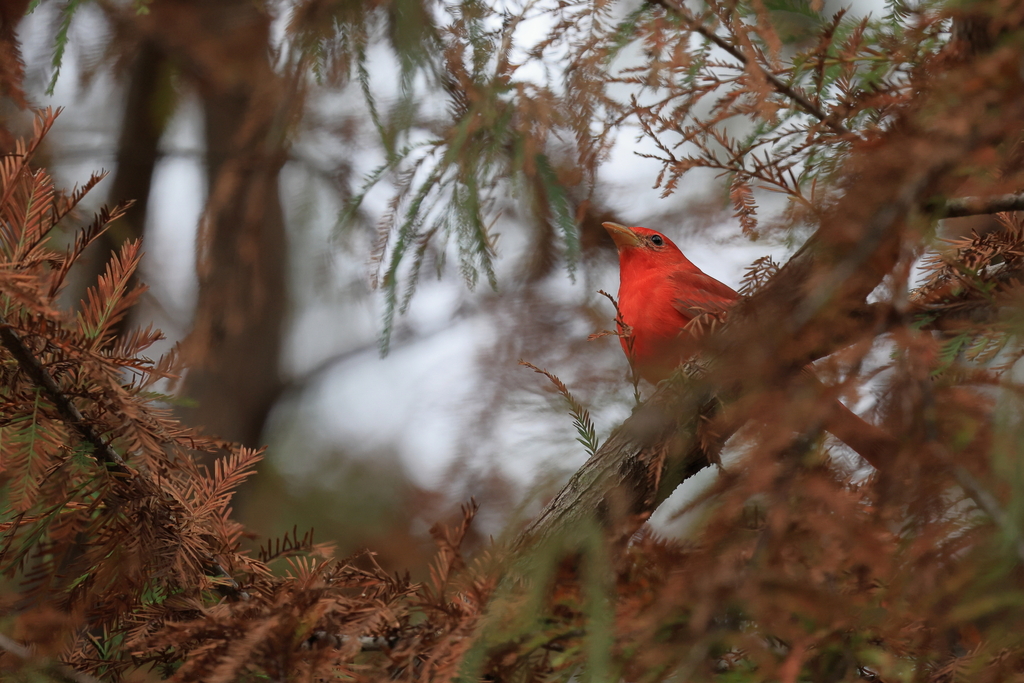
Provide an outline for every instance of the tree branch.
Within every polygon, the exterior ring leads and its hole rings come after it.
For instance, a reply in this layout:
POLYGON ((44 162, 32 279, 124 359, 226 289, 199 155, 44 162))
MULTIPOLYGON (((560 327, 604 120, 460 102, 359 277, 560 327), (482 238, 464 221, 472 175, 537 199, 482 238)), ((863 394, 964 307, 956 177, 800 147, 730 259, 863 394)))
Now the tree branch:
MULTIPOLYGON (((1018 193, 981 197, 964 197, 951 199, 939 207, 937 213, 941 218, 952 218, 1024 210, 1024 193, 1018 193)), ((774 90, 790 100, 840 135, 847 135, 853 132, 812 101, 799 89, 785 82, 771 71, 755 63, 774 90)), ((652 4, 660 6, 682 20, 690 30, 704 37, 745 66, 751 65, 751 60, 736 46, 717 34, 694 17, 685 7, 675 0, 647 0, 652 4)))
POLYGON ((513 543, 513 550, 524 550, 538 542, 550 541, 563 537, 572 538, 572 532, 590 521, 597 521, 615 541, 627 540, 680 483, 716 460, 720 446, 730 434, 721 435, 710 444, 703 443, 696 432, 702 418, 708 419, 717 411, 718 401, 694 386, 687 387, 688 391, 680 391, 679 383, 669 382, 661 385, 654 395, 628 418, 575 474, 545 509, 513 543))
MULTIPOLYGON (((851 131, 815 104, 800 90, 786 83, 772 72, 754 63, 774 89, 826 125, 839 135, 849 135, 851 131)), ((704 25, 690 14, 682 5, 673 0, 648 0, 652 3, 662 7, 681 19, 689 29, 705 37, 745 66, 752 63, 741 50, 704 25)))
MULTIPOLYGON (((132 469, 107 441, 103 439, 92 424, 88 422, 69 396, 64 393, 54 378, 35 355, 27 347, 19 334, 4 317, 0 314, 0 342, 16 360, 21 368, 47 395, 54 404, 62 418, 83 440, 92 445, 95 459, 105 465, 108 471, 139 481, 138 472, 132 469)), ((241 590, 239 585, 226 569, 212 557, 208 557, 207 570, 211 575, 226 580, 216 585, 216 590, 226 597, 236 600, 249 600, 249 594, 241 590)))
POLYGON ((969 216, 991 214, 1003 212, 1024 210, 1024 193, 987 196, 973 196, 948 199, 938 212, 940 217, 947 218, 965 217, 969 216))
POLYGON ((92 445, 96 459, 104 463, 109 471, 129 477, 135 474, 118 453, 101 437, 92 424, 87 421, 74 403, 61 389, 57 382, 36 356, 29 350, 18 333, 2 315, 0 315, 0 341, 16 360, 21 368, 47 395, 54 404, 64 421, 85 441, 92 445))

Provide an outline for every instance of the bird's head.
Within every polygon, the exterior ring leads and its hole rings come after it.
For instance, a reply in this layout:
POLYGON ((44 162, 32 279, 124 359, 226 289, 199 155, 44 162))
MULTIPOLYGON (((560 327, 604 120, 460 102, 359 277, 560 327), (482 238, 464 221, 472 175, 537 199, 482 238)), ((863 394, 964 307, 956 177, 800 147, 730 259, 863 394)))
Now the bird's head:
POLYGON ((657 264, 688 262, 682 252, 668 237, 657 231, 642 227, 627 227, 613 222, 604 222, 603 226, 609 233, 616 245, 621 265, 646 263, 657 264))

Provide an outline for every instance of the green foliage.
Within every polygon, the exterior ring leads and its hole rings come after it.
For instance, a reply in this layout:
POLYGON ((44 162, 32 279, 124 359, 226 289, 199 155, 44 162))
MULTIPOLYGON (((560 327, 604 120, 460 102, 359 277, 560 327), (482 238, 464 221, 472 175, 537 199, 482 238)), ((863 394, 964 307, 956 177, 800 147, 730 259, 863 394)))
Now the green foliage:
MULTIPOLYGON (((69 33, 74 16, 83 4, 83 0, 67 0, 61 11, 61 20, 55 37, 52 61, 53 72, 45 94, 52 96, 60 73, 65 51, 69 41, 69 33)), ((29 8, 30 13, 35 9, 34 5, 29 8)))
MULTIPOLYGON (((387 160, 365 179, 361 191, 349 200, 339 219, 343 226, 356 219, 367 190, 388 179, 397 187, 388 211, 380 221, 376 260, 379 265, 377 282, 384 291, 385 308, 381 342, 382 351, 387 351, 395 314, 407 308, 427 258, 441 265, 451 252, 462 278, 470 288, 484 278, 492 288, 498 287, 494 273, 495 239, 491 231, 499 198, 515 186, 535 194, 538 213, 562 236, 565 264, 572 274, 580 255, 577 221, 565 184, 546 152, 553 132, 563 126, 558 119, 548 120, 557 98, 552 90, 515 78, 516 65, 510 61, 511 36, 521 17, 506 26, 494 25, 495 9, 472 2, 443 5, 449 20, 431 53, 443 57, 439 63, 427 59, 411 60, 402 72, 409 75, 414 67, 427 70, 429 82, 440 82, 447 94, 451 123, 443 134, 415 144, 407 141, 417 132, 414 102, 421 96, 412 77, 402 76, 400 97, 389 118, 380 110, 365 63, 365 45, 354 53, 357 77, 387 160)), ((339 29, 332 49, 339 49, 346 39, 346 31, 339 29)))
POLYGON ((565 255, 566 267, 570 276, 574 275, 578 260, 580 256, 580 244, 577 226, 569 198, 565 190, 559 182, 556 174, 548 158, 542 154, 537 154, 534 161, 547 203, 547 210, 553 221, 562 233, 565 245, 565 255))
POLYGON ((520 360, 519 363, 548 378, 558 392, 568 403, 573 421, 573 425, 578 434, 577 441, 583 445, 589 455, 593 456, 597 451, 599 446, 599 440, 596 433, 596 429, 588 410, 575 397, 568 388, 557 376, 526 361, 520 360))

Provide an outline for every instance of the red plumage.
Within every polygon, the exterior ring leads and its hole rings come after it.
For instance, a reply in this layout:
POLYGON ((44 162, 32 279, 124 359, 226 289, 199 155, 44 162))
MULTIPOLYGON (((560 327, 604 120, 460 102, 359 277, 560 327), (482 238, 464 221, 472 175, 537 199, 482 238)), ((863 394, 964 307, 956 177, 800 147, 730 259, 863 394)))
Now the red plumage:
POLYGON ((662 233, 642 227, 627 228, 613 223, 604 223, 618 248, 620 268, 619 308, 623 322, 631 328, 631 338, 621 337, 623 348, 639 374, 654 384, 666 378, 674 368, 694 353, 686 327, 700 313, 721 311, 734 303, 739 296, 734 290, 703 272, 685 257, 677 246, 662 233))
MULTIPOLYGON (((623 348, 639 375, 654 384, 668 377, 677 366, 696 353, 693 334, 686 326, 701 313, 719 313, 730 307, 739 297, 734 290, 704 273, 685 257, 672 241, 659 232, 641 227, 630 228, 613 223, 603 223, 618 247, 620 269, 619 308, 622 320, 631 330, 630 336, 620 336, 623 348)), ((853 413, 837 399, 826 404, 825 428, 856 451, 875 467, 880 467, 893 457, 900 445, 891 436, 853 413)), ((817 384, 817 379, 809 370, 805 375, 817 384)))

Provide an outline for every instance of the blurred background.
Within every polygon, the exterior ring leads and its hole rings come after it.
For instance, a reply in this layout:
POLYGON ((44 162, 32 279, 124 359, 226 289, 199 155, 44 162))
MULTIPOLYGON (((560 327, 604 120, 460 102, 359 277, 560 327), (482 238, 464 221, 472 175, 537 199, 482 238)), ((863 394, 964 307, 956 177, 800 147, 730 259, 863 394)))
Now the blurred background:
MULTIPOLYGON (((108 253, 129 238, 144 237, 143 278, 151 288, 129 324, 163 328, 168 338, 161 352, 180 342, 191 369, 174 390, 183 419, 223 438, 268 448, 260 473, 238 496, 235 513, 260 537, 315 526, 315 540, 337 542, 341 554, 372 547, 385 567, 420 569, 433 549, 428 529, 473 496, 482 507, 476 530, 482 539, 535 512, 586 458, 565 403, 545 378, 518 364, 520 358, 557 374, 589 409, 603 440, 634 405, 625 359, 614 336, 588 341, 588 336, 613 327, 614 309, 598 289, 614 294, 619 284, 614 247, 599 224, 606 219, 665 231, 706 272, 736 288, 747 264, 768 253, 785 260, 792 244, 741 236, 720 178, 696 172, 668 199, 652 188, 660 166, 627 127, 614 140, 590 185, 573 172, 570 155, 548 150, 569 193, 579 232, 579 264, 568 269, 565 239, 531 203, 531 192, 506 182, 491 208, 495 287, 467 276, 450 243, 429 243, 414 294, 389 324, 388 306, 376 282, 391 236, 386 223, 400 179, 386 172, 371 186, 365 181, 394 155, 396 130, 410 146, 448 126, 452 84, 407 67, 425 33, 444 30, 445 14, 419 0, 395 0, 388 4, 235 0, 41 1, 19 25, 28 106, 64 108, 47 145, 47 164, 67 188, 103 168, 111 173, 89 197, 90 208, 133 198, 135 205, 93 256, 92 273, 80 272, 82 290, 97 276, 108 253), (340 15, 358 16, 365 59, 322 70, 294 56, 315 31, 336 32, 340 15), (368 187, 356 212, 345 210, 368 187)), ((514 31, 511 58, 522 57, 549 28, 541 11, 514 31)), ((30 129, 31 112, 12 108, 3 112, 14 131, 30 129)), ((547 79, 524 69, 517 77, 547 79)))

